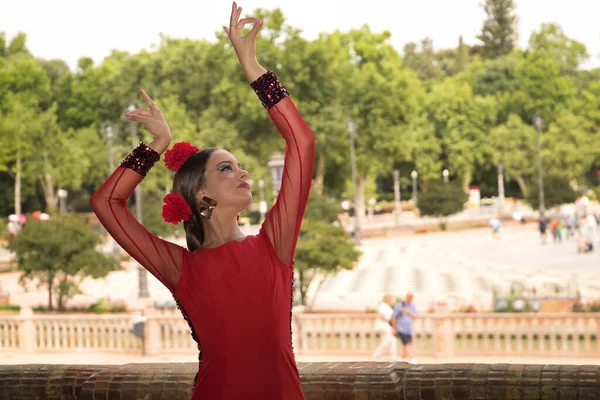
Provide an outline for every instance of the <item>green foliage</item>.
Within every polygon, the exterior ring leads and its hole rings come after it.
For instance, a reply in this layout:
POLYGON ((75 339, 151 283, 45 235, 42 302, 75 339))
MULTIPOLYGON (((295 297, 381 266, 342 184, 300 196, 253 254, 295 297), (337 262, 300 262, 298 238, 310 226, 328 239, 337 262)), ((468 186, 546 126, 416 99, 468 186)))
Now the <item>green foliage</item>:
MULTIPOLYGON (((558 177, 548 176, 544 178, 544 201, 546 209, 548 209, 565 204, 574 202, 577 198, 577 194, 566 179, 558 177)), ((536 180, 532 185, 526 198, 529 203, 535 210, 539 210, 539 185, 536 180)))
POLYGON ((568 112, 562 112, 549 127, 542 137, 544 169, 549 175, 582 182, 584 174, 600 156, 600 149, 598 142, 600 135, 600 129, 592 122, 568 112))
MULTIPOLYGON (((163 199, 165 194, 161 197, 157 194, 159 192, 152 192, 149 194, 142 194, 142 219, 144 227, 150 232, 161 237, 166 237, 177 233, 184 235, 183 224, 172 224, 165 222, 162 216, 163 199)), ((135 217, 136 213, 135 195, 130 199, 129 206, 130 210, 135 217)))
POLYGON ((349 269, 353 268, 361 253, 354 246, 350 239, 350 235, 341 227, 322 220, 318 220, 304 219, 300 232, 300 236, 295 253, 295 269, 299 275, 299 281, 302 299, 301 300, 304 305, 306 291, 311 280, 315 272, 330 273, 335 272, 341 269, 349 269))
POLYGON ((100 299, 89 307, 89 311, 97 314, 118 313, 122 313, 127 312, 127 306, 123 303, 116 303, 109 300, 100 299))
MULTIPOLYGON (((460 37, 451 49, 435 49, 431 38, 405 44, 401 57, 393 47, 390 32, 374 32, 367 26, 344 32, 324 32, 311 41, 300 37, 300 30, 288 24, 281 10, 257 10, 253 13, 266 21, 257 44, 259 62, 276 72, 317 137, 313 192, 339 198, 349 193, 350 167, 347 120, 354 121, 360 199, 379 196, 373 183, 389 175, 396 165, 417 170, 422 188, 438 178, 445 167, 465 188, 474 182, 493 186, 494 165, 504 165, 508 187, 517 183, 524 193, 536 178, 531 126, 534 115, 543 117, 544 170, 578 184, 591 186, 590 177, 599 164, 592 141, 600 126, 600 70, 583 71, 577 69, 588 56, 584 45, 566 36, 557 24, 544 24, 530 38, 528 50, 514 50, 514 0, 484 0, 487 17, 480 36, 481 44, 467 44, 460 37)), ((130 124, 122 117, 130 104, 141 106, 137 92, 140 87, 146 89, 165 113, 176 141, 189 140, 200 147, 215 146, 231 151, 251 172, 251 179, 270 181, 266 164, 272 153, 283 149, 283 141, 247 84, 226 34, 218 32, 215 41, 162 37, 157 48, 132 54, 116 50, 98 64, 88 57, 79 59, 77 71, 70 71, 63 60, 38 60, 27 50, 26 35, 20 34, 10 40, 0 31, 0 208, 5 214, 16 209, 15 199, 20 196, 24 212, 40 209, 53 214, 57 207, 57 189, 69 190, 69 207, 79 209, 108 175, 108 147, 101 135, 101 127, 110 122, 116 133, 114 151, 116 164, 131 150, 130 124), (22 181, 20 193, 16 193, 18 179, 22 181)), ((144 181, 144 218, 155 232, 170 233, 161 226, 161 199, 170 189, 173 177, 160 162, 144 181)), ((149 139, 148 133, 140 128, 139 141, 149 139)), ((357 204, 360 214, 364 201, 357 204)))
POLYGON ((516 70, 516 74, 520 89, 514 100, 519 104, 521 117, 527 121, 531 121, 535 115, 541 116, 546 123, 551 122, 559 112, 570 107, 576 94, 576 89, 572 80, 567 76, 562 75, 558 65, 546 55, 537 51, 532 51, 522 60, 516 70))
POLYGON ((66 300, 79 291, 77 286, 85 277, 100 278, 105 276, 110 272, 119 268, 112 259, 96 251, 95 247, 100 243, 99 235, 93 233, 90 228, 77 218, 72 216, 64 219, 52 219, 48 221, 30 220, 22 231, 16 236, 9 240, 8 249, 15 253, 18 269, 22 271, 21 282, 26 283, 33 280, 38 280, 40 286, 46 286, 49 293, 49 309, 53 309, 52 295, 57 295, 57 303, 59 311, 64 308, 66 300))
POLYGON ((419 194, 418 199, 418 207, 422 216, 445 217, 452 215, 463 210, 464 205, 468 199, 468 196, 459 183, 453 182, 444 183, 443 180, 431 181, 426 190, 419 194))
POLYGON ((531 50, 545 54, 560 66, 561 71, 567 73, 573 73, 581 63, 589 58, 589 56, 585 45, 575 40, 568 38, 560 26, 554 23, 543 23, 539 31, 533 32, 529 40, 529 46, 531 50))
POLYGON ((473 85, 473 90, 475 94, 484 96, 491 95, 513 94, 518 91, 520 86, 516 76, 516 70, 519 64, 520 58, 519 52, 493 60, 484 64, 483 68, 475 73, 473 85))
POLYGON ((513 50, 517 38, 516 25, 516 21, 517 17, 514 13, 516 6, 514 0, 485 0, 483 7, 487 16, 478 39, 483 43, 483 52, 486 58, 494 59, 509 54, 513 50))
POLYGON ((338 220, 338 215, 342 213, 343 211, 341 204, 334 199, 324 196, 315 191, 311 191, 309 201, 303 218, 315 221, 322 221, 331 224, 338 220))
POLYGON ((537 135, 535 129, 529 125, 525 124, 518 115, 511 114, 505 123, 492 129, 489 139, 492 150, 492 158, 494 165, 503 167, 506 179, 515 179, 519 184, 523 195, 526 195, 528 181, 532 179, 537 170, 535 161, 537 158, 536 139, 537 135))

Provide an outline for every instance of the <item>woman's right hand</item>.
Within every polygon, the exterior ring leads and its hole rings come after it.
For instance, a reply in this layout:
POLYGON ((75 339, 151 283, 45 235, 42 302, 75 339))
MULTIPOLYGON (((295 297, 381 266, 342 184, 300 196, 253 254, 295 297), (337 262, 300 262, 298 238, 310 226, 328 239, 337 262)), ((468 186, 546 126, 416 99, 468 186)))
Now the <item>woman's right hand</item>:
POLYGON ((126 114, 126 118, 131 121, 141 123, 149 130, 153 137, 153 142, 159 142, 164 145, 168 146, 172 139, 172 135, 169 127, 161 111, 146 93, 145 91, 141 90, 140 91, 141 96, 149 108, 148 110, 144 109, 137 109, 126 114))

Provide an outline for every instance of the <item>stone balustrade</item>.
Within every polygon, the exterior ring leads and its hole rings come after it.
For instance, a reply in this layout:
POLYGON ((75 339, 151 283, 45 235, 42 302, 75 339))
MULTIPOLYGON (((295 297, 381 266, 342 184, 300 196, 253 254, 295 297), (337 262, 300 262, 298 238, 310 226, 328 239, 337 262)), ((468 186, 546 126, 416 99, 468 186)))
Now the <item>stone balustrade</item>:
MULTIPOLYGON (((415 355, 420 356, 437 356, 446 358, 456 356, 544 356, 599 357, 600 313, 520 314, 448 314, 423 314, 415 320, 415 355)), ((178 313, 151 313, 147 315, 143 330, 143 338, 134 335, 133 327, 134 317, 129 315, 37 315, 26 309, 18 315, 0 315, 0 352, 66 352, 71 351, 108 353, 113 352, 151 355, 160 354, 188 354, 196 351, 196 344, 192 341, 187 324, 178 313)), ((328 314, 295 312, 292 325, 295 352, 299 355, 326 354, 367 355, 371 353, 379 342, 379 333, 374 329, 376 315, 372 313, 352 314, 328 314)))
MULTIPOLYGON (((420 400, 450 399, 471 400, 518 399, 522 400, 545 399, 600 399, 600 366, 489 364, 448 364, 410 365, 403 363, 337 363, 297 363, 306 400, 399 399, 420 400)), ((0 366, 0 398, 4 400, 34 399, 39 400, 103 399, 110 400, 164 399, 169 400, 187 400, 191 398, 192 383, 197 367, 196 363, 134 364, 104 366, 84 365, 30 365, 0 366)))

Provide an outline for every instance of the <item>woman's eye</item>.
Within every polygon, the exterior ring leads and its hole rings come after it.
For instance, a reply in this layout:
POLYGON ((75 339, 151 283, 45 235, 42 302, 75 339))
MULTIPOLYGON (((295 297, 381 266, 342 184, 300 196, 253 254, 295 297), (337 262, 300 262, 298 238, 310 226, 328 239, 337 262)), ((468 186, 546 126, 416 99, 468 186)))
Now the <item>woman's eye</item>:
POLYGON ((226 169, 232 170, 232 167, 230 166, 226 166, 224 167, 223 167, 221 171, 223 171, 228 170, 226 169))

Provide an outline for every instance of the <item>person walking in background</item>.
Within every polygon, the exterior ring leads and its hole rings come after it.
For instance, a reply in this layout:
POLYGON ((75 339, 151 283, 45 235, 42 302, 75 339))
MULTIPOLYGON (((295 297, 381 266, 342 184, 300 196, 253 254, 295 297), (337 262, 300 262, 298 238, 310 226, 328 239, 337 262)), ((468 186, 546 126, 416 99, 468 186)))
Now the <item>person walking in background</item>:
POLYGON ((397 340, 395 334, 395 329, 392 324, 392 318, 394 311, 391 305, 393 301, 392 296, 385 294, 378 308, 378 314, 375 326, 376 331, 380 332, 381 341, 372 356, 375 357, 379 357, 384 350, 389 346, 390 348, 390 359, 393 360, 397 359, 397 340))
POLYGON ((417 310, 415 306, 412 302, 414 297, 412 293, 407 293, 405 301, 400 301, 395 305, 392 319, 392 323, 396 330, 397 335, 403 344, 402 358, 403 360, 414 364, 416 361, 412 353, 413 324, 417 314, 417 310))
POLYGON ((558 219, 555 215, 551 220, 550 226, 552 234, 553 240, 556 243, 558 240, 560 243, 559 225, 559 221, 558 219))
POLYGON ((500 238, 500 230, 502 226, 502 225, 501 221, 497 218, 492 218, 490 222, 490 223, 492 230, 492 237, 498 239, 500 238))
POLYGON ((597 224, 595 217, 590 213, 585 219, 585 235, 587 247, 589 252, 593 251, 595 238, 596 238, 597 224))
POLYGON ((546 239, 547 222, 545 216, 542 214, 539 219, 539 229, 541 242, 542 244, 546 244, 547 237, 546 239))

